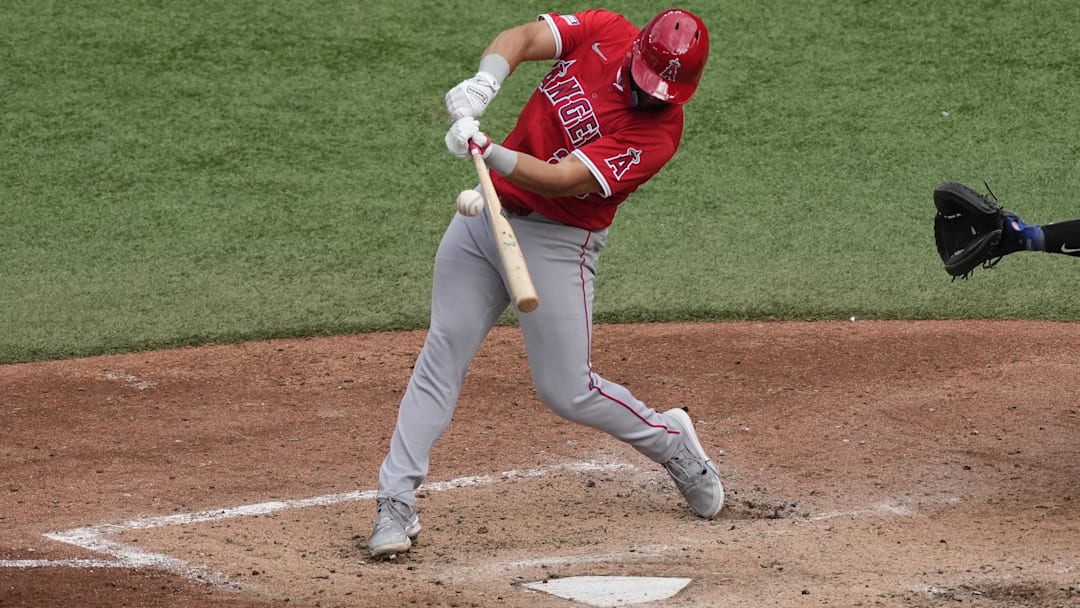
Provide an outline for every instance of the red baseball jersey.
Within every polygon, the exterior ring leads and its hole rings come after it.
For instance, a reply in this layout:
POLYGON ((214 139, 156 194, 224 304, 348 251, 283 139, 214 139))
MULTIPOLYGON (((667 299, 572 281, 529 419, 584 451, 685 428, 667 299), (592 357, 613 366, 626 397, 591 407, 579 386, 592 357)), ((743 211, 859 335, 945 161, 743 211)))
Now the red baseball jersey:
POLYGON ((682 105, 674 105, 659 111, 643 111, 628 107, 628 75, 623 73, 625 59, 639 30, 623 16, 603 10, 590 10, 570 15, 546 14, 538 17, 550 26, 556 41, 556 62, 525 105, 514 128, 503 142, 503 146, 555 163, 572 154, 585 164, 602 188, 602 192, 573 197, 548 198, 516 186, 493 171, 492 178, 504 206, 511 212, 536 211, 556 221, 590 230, 604 229, 610 225, 620 204, 642 184, 651 178, 673 157, 681 140, 683 125, 682 105))

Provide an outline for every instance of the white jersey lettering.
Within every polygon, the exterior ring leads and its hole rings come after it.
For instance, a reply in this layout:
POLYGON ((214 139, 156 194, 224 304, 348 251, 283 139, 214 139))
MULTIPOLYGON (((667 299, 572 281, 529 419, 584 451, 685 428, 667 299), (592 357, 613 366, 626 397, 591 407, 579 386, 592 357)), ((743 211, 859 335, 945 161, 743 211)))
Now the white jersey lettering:
POLYGON ((576 77, 566 75, 573 62, 559 61, 542 81, 539 88, 551 103, 564 131, 574 148, 579 148, 601 136, 599 121, 584 89, 576 77))

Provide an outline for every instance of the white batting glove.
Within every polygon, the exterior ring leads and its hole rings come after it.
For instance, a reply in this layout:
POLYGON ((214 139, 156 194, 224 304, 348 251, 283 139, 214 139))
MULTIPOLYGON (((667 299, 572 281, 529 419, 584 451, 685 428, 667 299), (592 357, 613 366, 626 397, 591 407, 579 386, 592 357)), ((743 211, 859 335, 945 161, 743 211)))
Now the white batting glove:
POLYGON ((478 120, 471 117, 463 117, 454 122, 445 136, 445 142, 448 149, 454 156, 464 159, 471 157, 469 142, 480 136, 478 143, 485 141, 489 148, 491 139, 481 133, 478 120))
POLYGON ((504 176, 510 175, 516 165, 518 157, 516 152, 493 142, 489 136, 480 130, 478 121, 474 118, 466 117, 456 120, 446 135, 445 140, 448 150, 458 158, 466 159, 471 157, 473 147, 478 149, 490 168, 504 176))
POLYGON ((476 75, 460 83, 445 94, 446 107, 451 119, 456 121, 464 117, 477 118, 481 116, 499 91, 500 85, 496 77, 486 71, 479 71, 476 75))

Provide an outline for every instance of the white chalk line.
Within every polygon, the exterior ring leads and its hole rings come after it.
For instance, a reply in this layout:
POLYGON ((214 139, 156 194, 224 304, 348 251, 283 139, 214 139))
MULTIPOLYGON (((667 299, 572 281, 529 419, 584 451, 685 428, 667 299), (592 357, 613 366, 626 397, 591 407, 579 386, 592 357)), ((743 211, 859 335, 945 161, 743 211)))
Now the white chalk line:
MULTIPOLYGON (((918 510, 905 505, 901 500, 893 500, 874 504, 866 508, 846 511, 827 511, 808 518, 811 521, 820 521, 841 518, 851 518, 855 519, 881 517, 912 517, 916 515, 918 510)), ((961 503, 961 499, 957 497, 945 497, 936 499, 919 501, 923 505, 956 505, 961 503)))
POLYGON ((857 518, 877 517, 886 516, 909 517, 914 515, 914 511, 909 508, 902 505, 890 503, 881 503, 869 508, 850 511, 830 511, 808 518, 812 521, 820 521, 844 517, 857 518))
POLYGON ((154 387, 155 383, 151 381, 141 379, 134 375, 130 374, 119 374, 108 371, 104 373, 103 378, 110 381, 123 381, 126 385, 141 391, 144 391, 154 387))
MULTIPOLYGON (((376 499, 377 492, 372 489, 290 500, 268 502, 157 517, 144 517, 121 523, 109 523, 44 534, 46 538, 92 552, 107 555, 113 559, 13 560, 0 560, 0 568, 27 569, 53 567, 84 568, 146 568, 159 570, 227 589, 240 589, 248 587, 232 582, 228 576, 168 555, 150 552, 134 546, 107 539, 108 535, 134 530, 143 530, 167 526, 196 524, 240 517, 264 516, 286 510, 376 499)), ((615 463, 578 462, 507 471, 497 476, 468 476, 421 486, 420 491, 436 492, 460 488, 490 485, 503 480, 539 478, 554 472, 601 472, 637 468, 632 465, 615 463)))
MULTIPOLYGON (((242 517, 266 516, 281 511, 376 499, 377 491, 363 490, 298 499, 267 502, 156 517, 143 517, 120 523, 108 523, 43 534, 46 538, 92 552, 106 555, 112 559, 0 560, 0 568, 26 569, 60 567, 89 569, 102 568, 155 569, 225 589, 236 590, 255 587, 234 582, 226 575, 168 555, 147 551, 132 545, 110 540, 107 536, 133 530, 142 530, 179 525, 190 525, 242 517)), ((507 471, 497 476, 469 476, 422 485, 420 491, 436 492, 461 488, 485 486, 506 480, 538 478, 555 472, 600 472, 622 470, 637 471, 633 464, 583 461, 579 462, 507 471)), ((867 509, 827 512, 811 517, 811 522, 844 517, 857 518, 891 516, 908 517, 914 512, 901 505, 882 503, 867 509)), ((521 568, 543 565, 597 563, 625 557, 614 553, 590 556, 558 557, 522 561, 504 565, 521 568)), ((648 552, 636 551, 634 557, 638 559, 654 556, 664 550, 664 546, 654 546, 648 552)))

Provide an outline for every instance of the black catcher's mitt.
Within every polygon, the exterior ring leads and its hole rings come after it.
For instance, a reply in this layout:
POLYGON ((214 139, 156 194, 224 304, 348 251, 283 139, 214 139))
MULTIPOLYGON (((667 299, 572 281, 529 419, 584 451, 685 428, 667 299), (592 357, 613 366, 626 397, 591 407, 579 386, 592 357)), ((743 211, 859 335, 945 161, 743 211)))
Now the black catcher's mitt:
POLYGON ((1003 236, 1005 225, 1012 213, 1004 209, 987 186, 993 201, 965 185, 957 182, 943 182, 934 189, 933 197, 937 211, 934 227, 936 245, 946 270, 954 278, 968 278, 979 266, 990 268, 997 264, 1004 255, 1017 249, 1009 236, 1003 236))

